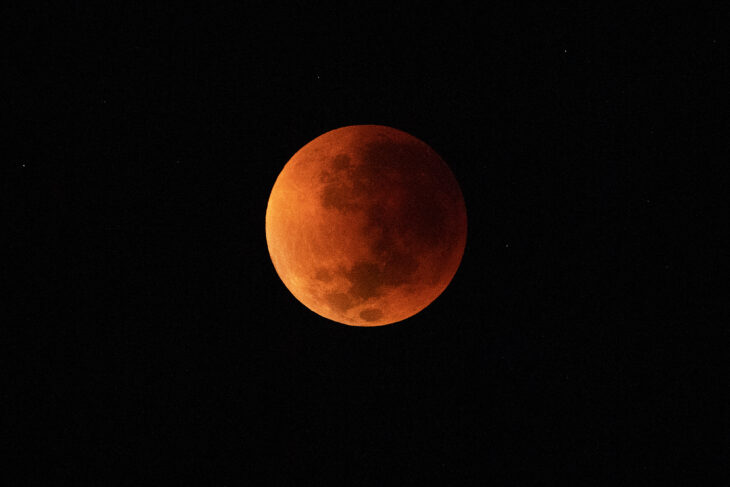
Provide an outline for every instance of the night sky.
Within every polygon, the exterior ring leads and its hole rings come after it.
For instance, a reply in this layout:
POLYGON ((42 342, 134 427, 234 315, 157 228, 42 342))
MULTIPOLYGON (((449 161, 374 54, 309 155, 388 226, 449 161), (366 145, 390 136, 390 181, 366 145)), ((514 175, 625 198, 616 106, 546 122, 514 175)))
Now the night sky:
POLYGON ((728 412, 716 417, 712 394, 723 389, 714 353, 723 341, 713 331, 718 256, 726 247, 701 235, 718 229, 710 215, 723 207, 717 194, 729 182, 717 168, 719 141, 727 136, 720 102, 728 87, 727 11, 531 7, 422 10, 370 5, 319 11, 303 3, 275 13, 229 1, 163 9, 154 2, 106 2, 59 7, 31 2, 3 13, 4 108, 8 120, 1 185, 10 241, 6 272, 21 271, 6 297, 17 318, 7 319, 10 387, 2 392, 9 464, 34 463, 20 478, 103 485, 111 478, 133 485, 380 485, 434 482, 438 485, 552 485, 572 480, 581 485, 624 485, 670 476, 702 486, 726 470, 728 412), (326 131, 352 124, 381 124, 403 130, 426 142, 449 164, 465 195, 469 234, 461 267, 445 292, 425 310, 402 323, 376 328, 352 328, 319 317, 299 303, 278 279, 267 251, 264 228, 265 206, 277 175, 297 149, 326 131))

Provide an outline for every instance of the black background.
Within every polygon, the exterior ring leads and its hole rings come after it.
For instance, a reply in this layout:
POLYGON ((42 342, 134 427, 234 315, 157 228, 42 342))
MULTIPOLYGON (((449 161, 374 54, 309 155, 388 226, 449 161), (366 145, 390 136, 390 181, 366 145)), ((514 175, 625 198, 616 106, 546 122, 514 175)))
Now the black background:
POLYGON ((399 483, 530 485, 573 479, 585 485, 622 484, 669 475, 704 484, 723 471, 722 422, 715 422, 710 394, 721 389, 712 352, 722 342, 709 333, 719 244, 699 236, 717 228, 709 214, 722 206, 714 191, 726 182, 717 170, 722 95, 727 91, 726 11, 655 9, 449 7, 438 10, 367 6, 318 11, 303 3, 275 13, 229 1, 164 8, 150 1, 52 7, 45 2, 4 12, 6 103, 11 123, 4 182, 11 254, 7 267, 23 272, 8 297, 23 308, 17 334, 7 344, 23 358, 8 370, 5 424, 14 434, 6 458, 15 465, 33 459, 23 478, 52 476, 79 484, 111 478, 139 482, 238 485, 264 474, 267 485, 373 485, 399 483), (467 246, 460 269, 448 289, 426 310, 400 324, 370 329, 349 327, 322 319, 297 303, 277 277, 267 252, 263 223, 268 195, 281 168, 301 146, 328 130, 351 124, 383 124, 409 132, 432 146, 449 163, 465 195, 469 221, 467 246))

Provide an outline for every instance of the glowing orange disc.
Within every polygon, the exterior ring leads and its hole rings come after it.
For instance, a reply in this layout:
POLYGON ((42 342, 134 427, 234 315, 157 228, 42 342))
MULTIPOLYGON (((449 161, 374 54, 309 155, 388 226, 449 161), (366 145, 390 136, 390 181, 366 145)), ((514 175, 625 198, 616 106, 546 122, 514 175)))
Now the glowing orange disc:
POLYGON ((443 292, 455 275, 465 248, 467 225, 465 204, 458 183, 441 157, 422 141, 406 133, 389 127, 374 125, 360 125, 340 128, 321 135, 300 149, 286 165, 276 180, 269 199, 266 215, 266 236, 271 259, 280 278, 295 297, 307 307, 321 316, 347 325, 376 326, 401 321, 421 311, 443 292))

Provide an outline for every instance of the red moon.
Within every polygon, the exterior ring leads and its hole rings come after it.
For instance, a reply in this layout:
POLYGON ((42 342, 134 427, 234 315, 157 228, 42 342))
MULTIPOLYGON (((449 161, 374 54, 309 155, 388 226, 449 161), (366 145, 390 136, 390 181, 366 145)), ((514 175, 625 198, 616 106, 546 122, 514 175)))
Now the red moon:
POLYGON ((401 321, 414 315, 426 307, 444 291, 457 271, 465 248, 467 228, 466 208, 458 183, 442 158, 424 142, 402 131, 380 125, 357 125, 340 128, 323 134, 302 147, 287 163, 273 186, 266 213, 266 238, 271 259, 280 278, 293 295, 310 310, 333 321, 354 326, 379 326, 401 321))

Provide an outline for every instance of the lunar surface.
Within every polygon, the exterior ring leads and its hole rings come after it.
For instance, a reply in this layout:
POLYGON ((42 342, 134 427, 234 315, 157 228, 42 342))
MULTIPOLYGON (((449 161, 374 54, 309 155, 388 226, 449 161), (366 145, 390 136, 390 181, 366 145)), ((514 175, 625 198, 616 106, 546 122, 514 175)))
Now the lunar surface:
POLYGON ((330 320, 353 326, 377 326, 401 321, 421 311, 442 293, 455 275, 465 249, 467 221, 463 197, 457 182, 443 159, 425 143, 406 133, 389 127, 374 125, 360 125, 340 128, 321 135, 300 149, 288 162, 276 180, 269 199, 266 215, 266 237, 271 259, 280 278, 293 295, 309 309, 330 320))

